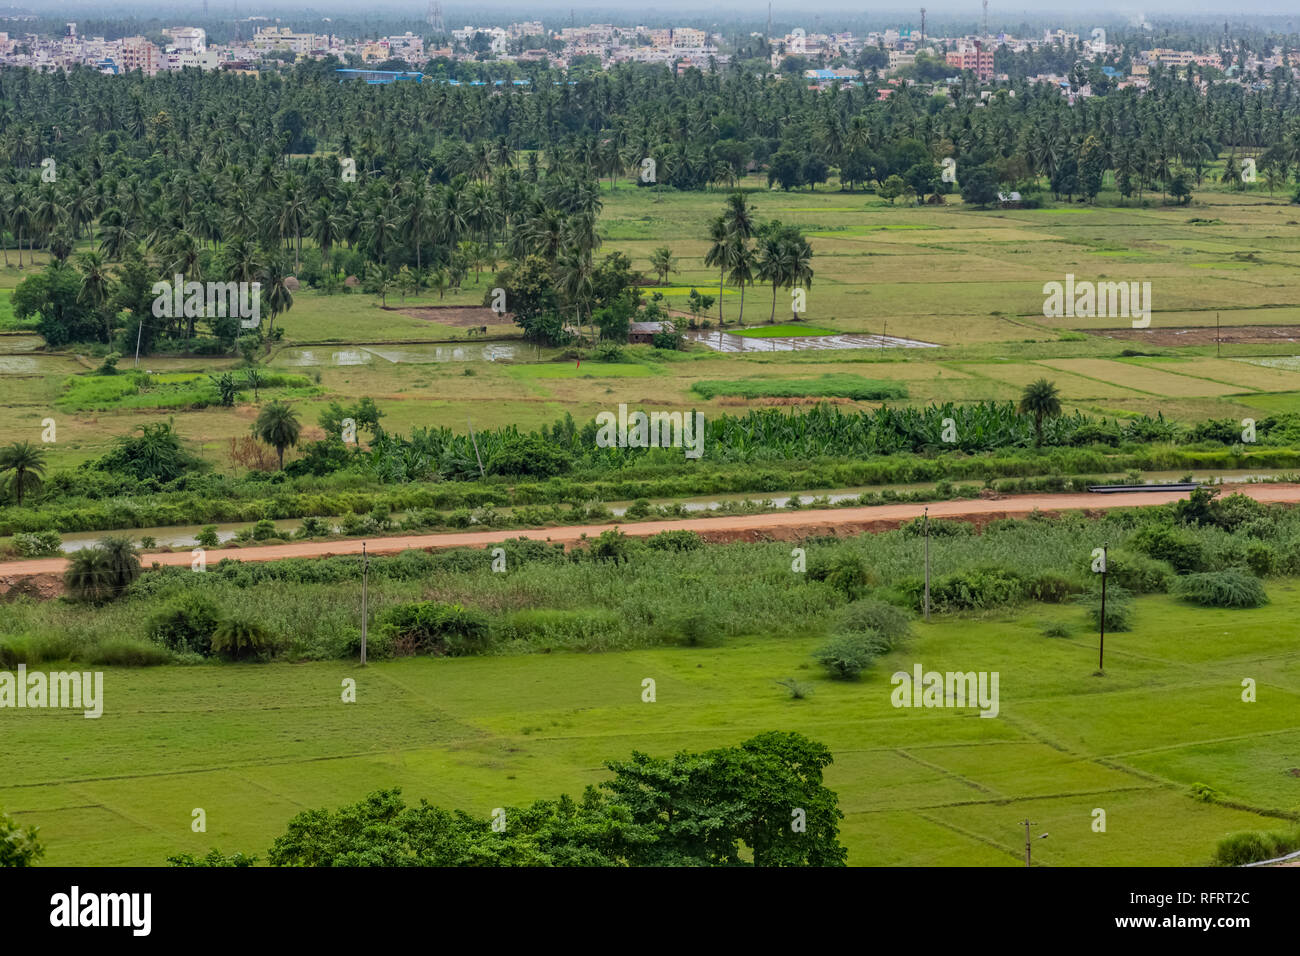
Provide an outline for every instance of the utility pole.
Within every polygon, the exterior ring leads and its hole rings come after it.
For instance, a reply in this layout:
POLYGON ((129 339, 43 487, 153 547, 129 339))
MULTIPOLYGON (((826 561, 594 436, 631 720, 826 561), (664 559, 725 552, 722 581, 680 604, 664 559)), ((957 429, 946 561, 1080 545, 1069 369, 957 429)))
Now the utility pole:
POLYGON ((368 559, 365 542, 363 542, 362 562, 362 607, 360 664, 365 667, 367 660, 368 618, 368 559))
POLYGON ((1216 357, 1221 357, 1220 319, 1220 313, 1216 312, 1216 357))
POLYGON ((928 522, 928 508, 926 506, 923 519, 924 545, 924 618, 927 623, 930 618, 930 568, 928 522))
POLYGON ((917 50, 924 47, 925 42, 926 20, 926 7, 920 7, 921 21, 921 40, 917 50))
POLYGON ((1101 605, 1099 623, 1100 628, 1099 651, 1099 672, 1104 671, 1104 645, 1106 601, 1107 565, 1107 551, 1108 545, 1104 544, 1102 550, 1102 571, 1101 605))
MULTIPOLYGON (((1031 844, 1030 827, 1038 824, 1030 822, 1027 818, 1023 822, 1025 829, 1025 866, 1031 867, 1031 844)), ((1047 838, 1049 834, 1045 833, 1038 836, 1038 840, 1047 838)))

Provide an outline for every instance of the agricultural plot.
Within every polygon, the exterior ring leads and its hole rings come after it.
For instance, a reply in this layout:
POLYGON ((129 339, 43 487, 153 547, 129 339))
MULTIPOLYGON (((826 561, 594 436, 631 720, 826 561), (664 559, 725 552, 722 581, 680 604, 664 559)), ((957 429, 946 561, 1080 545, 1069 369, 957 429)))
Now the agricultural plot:
POLYGON ((41 825, 52 863, 156 865, 171 853, 221 847, 262 853, 292 815, 304 808, 348 803, 381 786, 403 786, 406 798, 465 808, 480 815, 603 780, 602 761, 638 750, 659 754, 733 743, 776 725, 827 742, 837 758, 826 775, 846 814, 841 835, 855 865, 1019 865, 1023 848, 1018 822, 1028 810, 1054 834, 1035 858, 1054 865, 1203 865, 1224 833, 1273 826, 1265 812, 1292 810, 1300 803, 1294 744, 1300 737, 1300 657, 1286 625, 1300 609, 1296 583, 1274 581, 1272 605, 1251 611, 1194 610, 1162 596, 1138 600, 1136 630, 1108 637, 1106 677, 1096 677, 1096 636, 1042 637, 1034 622, 1045 614, 1078 622, 1078 611, 1048 607, 967 619, 938 619, 858 682, 827 681, 811 669, 812 638, 732 639, 723 647, 386 662, 359 671, 351 663, 107 670, 105 715, 94 722, 59 712, 17 712, 5 744, 15 773, 0 783, 0 803, 21 822, 41 825), (975 669, 1001 673, 998 717, 982 720, 974 708, 915 710, 892 707, 890 675, 919 663, 930 670, 975 669), (774 681, 793 674, 811 687, 811 697, 793 701, 774 681), (197 805, 208 811, 208 833, 190 833, 190 810, 197 805), (358 679, 357 704, 342 704, 338 687, 346 676, 358 679), (1194 784, 1210 786, 1231 806, 1194 800, 1194 784), (1241 702, 1241 678, 1259 680, 1258 703, 1241 702), (650 675, 658 682, 655 703, 641 701, 641 680, 650 675), (1092 830, 1095 809, 1106 810, 1106 832, 1092 830))

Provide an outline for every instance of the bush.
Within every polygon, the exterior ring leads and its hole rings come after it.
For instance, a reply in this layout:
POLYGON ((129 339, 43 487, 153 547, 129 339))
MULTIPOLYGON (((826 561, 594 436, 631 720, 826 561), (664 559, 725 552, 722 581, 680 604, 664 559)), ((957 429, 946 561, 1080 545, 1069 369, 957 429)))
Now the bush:
POLYGON ((836 635, 813 655, 833 679, 853 680, 876 659, 885 643, 883 639, 873 633, 836 635))
POLYGON ((238 660, 271 651, 273 644, 271 633, 262 625, 246 617, 233 617, 222 620, 213 633, 211 643, 213 653, 222 655, 232 660, 238 660))
MULTIPOLYGON (((1130 631, 1132 626, 1133 608, 1131 592, 1121 587, 1108 585, 1106 590, 1105 613, 1105 629, 1106 633, 1130 631)), ((1084 605, 1089 619, 1094 629, 1099 628, 1102 622, 1101 603, 1101 591, 1099 586, 1081 596, 1081 601, 1084 605)))
POLYGON ((1231 834, 1220 841, 1215 849, 1214 864, 1221 866, 1237 866, 1276 858, 1300 849, 1300 829, 1288 833, 1250 831, 1231 834))
POLYGON ((196 543, 199 547, 206 548, 217 548, 220 543, 216 525, 207 525, 201 529, 199 533, 195 536, 196 543))
MULTIPOLYGON (((1017 571, 998 566, 984 566, 943 576, 931 584, 931 609, 940 611, 985 610, 1014 605, 1023 601, 1027 594, 1027 583, 1017 571)), ((923 587, 919 582, 911 582, 910 586, 914 593, 915 606, 921 607, 923 587)))
POLYGON ((1072 635, 1072 630, 1068 624, 1062 621, 1047 621, 1041 623, 1039 627, 1040 632, 1044 637, 1055 638, 1066 638, 1072 635))
POLYGON ((1205 570, 1205 549, 1200 541, 1187 532, 1163 526, 1149 526, 1136 533, 1131 542, 1136 549, 1149 557, 1168 562, 1178 574, 1205 570))
MULTIPOLYGON (((1120 549, 1107 549, 1107 570, 1109 581, 1136 594, 1166 593, 1169 589, 1170 583, 1174 576, 1174 569, 1168 562, 1149 557, 1144 554, 1131 552, 1120 549)), ((1090 567, 1091 558, 1086 560, 1090 567)))
POLYGON ((1248 608, 1259 607, 1269 602, 1262 582, 1250 573, 1237 569, 1226 569, 1222 571, 1192 574, 1179 579, 1174 585, 1174 594, 1182 600, 1201 606, 1227 608, 1248 608))
POLYGON ((897 647, 911 635, 911 616, 904 610, 879 600, 863 600, 848 604, 839 614, 839 625, 842 632, 850 634, 866 633, 876 635, 890 651, 897 647))
POLYGON ((1276 573, 1280 565, 1280 559, 1277 551, 1272 545, 1257 541, 1251 541, 1245 545, 1245 562, 1250 571, 1257 576, 1262 577, 1276 573))
POLYGON ((62 539, 58 532, 53 530, 14 534, 13 539, 14 548, 22 558, 36 558, 62 555, 62 539))
POLYGON ((697 532, 684 529, 660 532, 646 539, 647 546, 653 550, 680 552, 693 551, 703 546, 703 540, 697 532))
POLYGON ((1065 575, 1051 571, 1045 571, 1034 576, 1026 585, 1026 594, 1029 599, 1046 603, 1061 603, 1081 590, 1079 584, 1065 575))
POLYGON ((379 628, 396 654, 406 650, 441 655, 460 655, 476 653, 486 646, 489 630, 488 618, 481 612, 457 604, 424 601, 396 605, 387 609, 380 615, 379 628))
POLYGON ((253 540, 262 541, 279 536, 279 532, 274 522, 269 519, 261 519, 254 524, 251 533, 253 540))
POLYGON ((842 550, 828 559, 822 558, 814 562, 807 572, 809 579, 817 581, 824 581, 851 599, 855 598, 865 588, 873 583, 868 569, 862 557, 854 551, 842 550))
POLYGON ((196 592, 187 592, 153 615, 146 628, 146 633, 150 640, 175 652, 193 652, 206 657, 212 655, 212 636, 221 622, 222 616, 221 608, 211 599, 196 592))
POLYGON ((792 699, 804 699, 812 695, 813 691, 811 687, 792 678, 777 679, 776 683, 788 690, 792 699))

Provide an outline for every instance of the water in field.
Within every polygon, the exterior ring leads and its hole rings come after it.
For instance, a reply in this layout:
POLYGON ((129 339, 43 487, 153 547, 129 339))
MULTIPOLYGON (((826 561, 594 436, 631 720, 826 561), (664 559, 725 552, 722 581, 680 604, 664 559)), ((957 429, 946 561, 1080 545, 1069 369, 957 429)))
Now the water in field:
POLYGON ((841 334, 817 336, 763 337, 745 336, 719 331, 688 331, 683 334, 688 340, 699 342, 717 351, 726 353, 743 352, 781 352, 785 351, 884 348, 935 348, 936 344, 896 337, 871 334, 841 334))
POLYGON ((272 365, 294 367, 329 366, 338 367, 364 365, 377 361, 398 364, 431 364, 445 362, 463 362, 513 360, 519 350, 515 345, 484 344, 480 345, 359 346, 348 349, 286 349, 276 355, 272 365))

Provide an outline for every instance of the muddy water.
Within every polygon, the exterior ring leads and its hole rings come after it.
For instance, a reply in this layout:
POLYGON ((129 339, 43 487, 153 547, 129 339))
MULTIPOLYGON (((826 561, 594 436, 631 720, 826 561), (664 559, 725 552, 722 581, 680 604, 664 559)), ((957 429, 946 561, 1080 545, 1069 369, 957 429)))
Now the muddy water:
POLYGON ((717 351, 726 353, 743 352, 777 352, 781 351, 883 348, 936 348, 936 344, 902 338, 869 334, 842 334, 815 336, 772 337, 768 338, 743 336, 718 330, 714 331, 688 331, 683 334, 689 340, 701 343, 717 351))
POLYGON ((360 346, 344 349, 313 348, 307 349, 287 349, 278 353, 271 364, 277 366, 298 367, 321 366, 353 366, 370 364, 377 361, 399 364, 431 364, 445 362, 490 361, 513 360, 520 350, 514 345, 484 344, 480 345, 417 346, 360 346))

